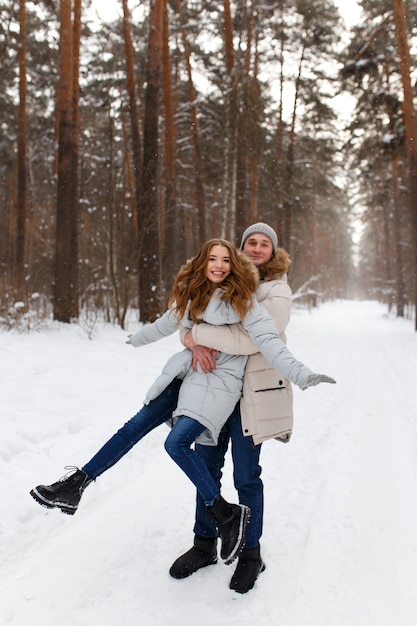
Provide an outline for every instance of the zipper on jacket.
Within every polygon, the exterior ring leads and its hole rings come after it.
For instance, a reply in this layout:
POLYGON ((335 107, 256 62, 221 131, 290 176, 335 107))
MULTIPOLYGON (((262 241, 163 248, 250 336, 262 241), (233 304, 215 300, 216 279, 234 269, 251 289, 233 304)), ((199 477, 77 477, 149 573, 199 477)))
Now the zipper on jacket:
POLYGON ((255 394, 256 393, 271 391, 280 390, 285 389, 285 387, 284 385, 279 387, 267 388, 263 389, 255 390, 255 394))

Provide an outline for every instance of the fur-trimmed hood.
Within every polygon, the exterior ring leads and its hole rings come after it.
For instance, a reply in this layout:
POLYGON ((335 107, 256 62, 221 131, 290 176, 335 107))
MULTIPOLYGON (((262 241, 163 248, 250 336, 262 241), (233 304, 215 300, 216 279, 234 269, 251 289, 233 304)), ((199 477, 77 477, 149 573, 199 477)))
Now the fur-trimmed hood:
POLYGON ((286 250, 282 248, 278 248, 274 257, 267 263, 259 267, 259 273, 262 280, 273 280, 287 273, 289 267, 291 263, 290 258, 286 250))

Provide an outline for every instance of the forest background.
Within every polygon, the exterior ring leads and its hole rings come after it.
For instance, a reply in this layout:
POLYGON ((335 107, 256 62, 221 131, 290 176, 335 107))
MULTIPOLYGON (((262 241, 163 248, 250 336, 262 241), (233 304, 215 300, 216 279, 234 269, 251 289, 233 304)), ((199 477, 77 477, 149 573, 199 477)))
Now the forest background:
POLYGON ((222 235, 238 244, 245 226, 262 219, 278 230, 280 245, 288 250, 292 261, 289 278, 297 301, 312 307, 319 300, 369 297, 385 303, 390 311, 417 321, 417 131, 415 108, 416 90, 417 4, 400 0, 359 0, 361 20, 348 28, 331 0, 208 0, 151 0, 144 2, 122 0, 114 20, 98 21, 89 0, 40 0, 36 2, 3 0, 0 9, 1 90, 0 100, 0 328, 32 329, 51 318, 64 323, 82 319, 91 327, 100 319, 124 325, 129 311, 136 311, 140 322, 152 321, 164 311, 173 277, 182 263, 208 238, 222 235), (341 97, 354 103, 349 121, 338 114, 341 97))

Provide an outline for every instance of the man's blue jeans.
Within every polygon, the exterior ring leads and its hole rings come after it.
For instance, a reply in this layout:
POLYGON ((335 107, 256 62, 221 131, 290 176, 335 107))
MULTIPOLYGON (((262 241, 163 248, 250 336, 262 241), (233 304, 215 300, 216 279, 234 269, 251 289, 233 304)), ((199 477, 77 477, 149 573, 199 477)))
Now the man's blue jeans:
MULTIPOLYGON (((230 438, 233 463, 234 484, 239 496, 239 502, 247 506, 251 509, 250 521, 246 528, 245 539, 245 548, 253 548, 258 546, 262 534, 264 501, 263 484, 260 477, 262 469, 259 463, 261 445, 254 446, 252 438, 243 436, 241 423, 240 402, 236 406, 221 432, 217 446, 205 446, 196 444, 196 450, 204 461, 214 479, 220 487, 223 466, 230 438)), ((208 538, 217 536, 216 529, 199 494, 197 492, 196 515, 194 533, 199 536, 208 538)))
MULTIPOLYGON (((175 379, 157 398, 146 405, 132 418, 112 437, 107 442, 89 462, 81 468, 93 481, 117 462, 137 443, 152 430, 170 419, 173 411, 177 405, 178 393, 182 380, 175 379)), ((206 428, 198 422, 188 417, 180 416, 171 430, 165 443, 165 448, 169 454, 195 485, 203 502, 202 506, 211 505, 220 494, 219 486, 213 478, 203 460, 191 447, 195 440, 206 428)))

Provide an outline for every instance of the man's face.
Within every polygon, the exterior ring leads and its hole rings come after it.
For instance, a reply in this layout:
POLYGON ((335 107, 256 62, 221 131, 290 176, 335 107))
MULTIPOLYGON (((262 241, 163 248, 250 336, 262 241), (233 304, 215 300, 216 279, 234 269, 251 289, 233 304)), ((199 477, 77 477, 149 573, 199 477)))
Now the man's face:
POLYGON ((260 233, 253 233, 246 239, 242 252, 249 257, 256 266, 260 266, 268 262, 273 256, 273 248, 271 240, 267 236, 260 233))

